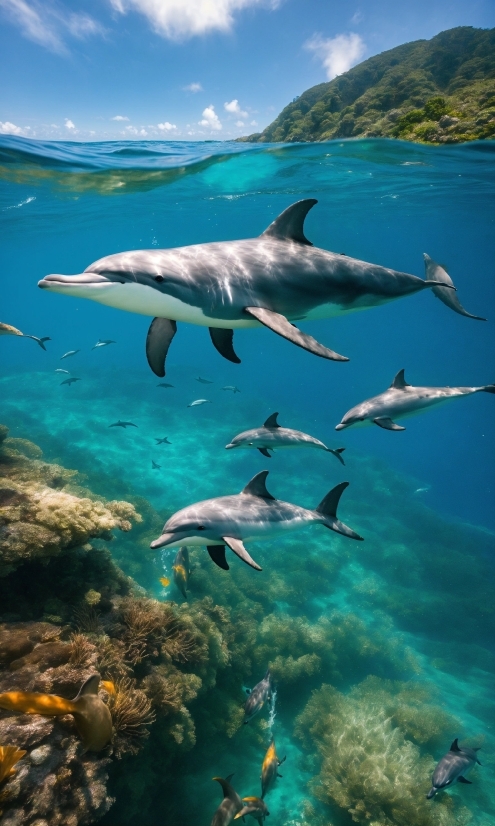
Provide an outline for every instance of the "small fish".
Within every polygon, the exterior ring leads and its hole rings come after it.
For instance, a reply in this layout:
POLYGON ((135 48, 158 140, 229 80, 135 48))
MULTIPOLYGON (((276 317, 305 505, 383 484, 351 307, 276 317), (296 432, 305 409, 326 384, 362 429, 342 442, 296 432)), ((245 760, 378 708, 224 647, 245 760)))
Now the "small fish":
POLYGON ((215 383, 212 381, 201 377, 197 377, 195 380, 203 384, 210 384, 215 383))
POLYGON ((152 460, 151 461, 152 465, 152 469, 161 469, 161 466, 152 460))
POLYGON ((100 682, 100 676, 96 674, 90 677, 83 683, 77 696, 71 701, 58 695, 14 690, 10 692, 0 694, 0 707, 7 710, 49 716, 61 716, 67 714, 73 715, 76 727, 86 751, 101 751, 110 741, 112 737, 112 720, 110 712, 106 704, 98 697, 98 689, 100 682))
POLYGON ((66 374, 70 375, 70 371, 60 368, 58 368, 53 372, 57 373, 66 374))
POLYGON ((159 580, 162 586, 165 588, 169 586, 171 581, 168 577, 164 576, 163 576, 159 578, 159 580))
POLYGON ((101 681, 101 685, 109 695, 115 696, 116 694, 116 690, 114 682, 110 680, 104 680, 106 681, 101 681))
POLYGON ((171 444, 167 437, 163 438, 156 438, 155 436, 155 439, 157 443, 157 445, 166 444, 170 445, 171 444))
POLYGON ((71 385, 71 384, 80 380, 82 379, 75 377, 71 377, 67 379, 65 379, 62 383, 61 381, 61 385, 71 385))
POLYGON ((93 346, 92 350, 106 346, 107 346, 116 342, 112 340, 98 340, 98 342, 93 346))
POLYGON ((118 426, 124 428, 124 429, 129 426, 138 427, 136 424, 129 422, 124 422, 119 420, 115 423, 114 423, 108 426, 111 427, 116 427, 118 426))
POLYGON ((198 399, 187 405, 188 408, 202 405, 206 403, 211 403, 211 401, 206 399, 198 399))
POLYGON ((4 746, 0 746, 0 783, 7 778, 13 775, 16 770, 12 767, 28 752, 18 749, 17 746, 9 745, 4 746))
POLYGON ((240 393, 240 390, 235 386, 225 386, 221 389, 231 391, 235 394, 236 393, 240 393))
POLYGON ((73 350, 66 352, 61 358, 60 360, 73 356, 79 352, 81 351, 79 350, 73 350))
POLYGON ((158 387, 169 388, 173 388, 174 386, 174 385, 167 383, 160 383, 156 386, 158 387))
POLYGON ((23 337, 24 334, 19 330, 11 325, 4 323, 0 322, 0 335, 12 335, 19 336, 23 337))
POLYGON ((235 815, 234 820, 241 818, 244 819, 244 816, 250 814, 258 822, 259 826, 262 826, 265 819, 270 813, 263 799, 253 796, 251 797, 245 797, 241 799, 244 805, 241 811, 235 815))

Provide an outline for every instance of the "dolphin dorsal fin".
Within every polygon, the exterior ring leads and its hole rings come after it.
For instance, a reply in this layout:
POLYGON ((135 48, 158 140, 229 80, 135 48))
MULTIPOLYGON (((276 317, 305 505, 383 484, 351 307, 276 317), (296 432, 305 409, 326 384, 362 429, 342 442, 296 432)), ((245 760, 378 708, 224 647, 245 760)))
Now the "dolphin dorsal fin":
POLYGON ((100 681, 100 675, 96 674, 88 678, 82 685, 78 694, 73 702, 75 702, 82 697, 86 695, 97 695, 100 681))
POLYGON ((454 752, 458 752, 461 750, 458 745, 458 738, 456 738, 453 742, 450 747, 450 751, 454 752))
POLYGON ((293 204, 281 213, 269 226, 262 234, 261 237, 270 237, 282 240, 295 241, 307 245, 313 245, 305 236, 303 227, 305 218, 310 209, 317 203, 317 199, 304 199, 293 204))
POLYGON ((269 418, 265 421, 263 426, 267 428, 279 428, 280 426, 277 420, 278 414, 279 416, 278 412, 277 412, 267 417, 269 418))
POLYGON ((268 471, 261 471, 250 480, 241 493, 259 497, 265 499, 274 500, 275 498, 268 492, 265 484, 268 471))
POLYGON ((217 781, 221 786, 224 797, 237 802, 238 796, 237 794, 231 785, 231 780, 235 773, 231 773, 228 777, 224 779, 220 777, 214 777, 213 780, 217 781))
POLYGON ((405 375, 404 377, 405 369, 401 369, 396 375, 391 384, 390 388, 401 389, 410 386, 405 380, 405 375))

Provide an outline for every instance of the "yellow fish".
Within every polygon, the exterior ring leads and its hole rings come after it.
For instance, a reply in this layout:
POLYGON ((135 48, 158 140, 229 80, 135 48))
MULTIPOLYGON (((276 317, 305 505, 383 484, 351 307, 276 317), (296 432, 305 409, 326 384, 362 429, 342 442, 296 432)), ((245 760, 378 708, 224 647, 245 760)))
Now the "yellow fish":
POLYGON ((274 739, 273 738, 263 760, 261 777, 262 793, 261 798, 263 799, 271 788, 275 785, 276 779, 281 776, 278 772, 278 768, 286 759, 286 757, 279 761, 276 751, 274 739))
POLYGON ((106 681, 101 680, 101 684, 102 686, 107 692, 107 693, 113 696, 116 694, 116 690, 114 682, 110 680, 106 681))
POLYGON ((0 708, 34 714, 49 716, 73 715, 76 727, 86 751, 101 751, 112 739, 112 720, 110 712, 106 704, 98 697, 98 689, 100 682, 100 676, 95 674, 84 682, 77 696, 72 701, 57 695, 32 692, 14 691, 0 694, 0 708))
POLYGON ((180 548, 176 555, 172 568, 174 576, 174 583, 183 595, 186 600, 187 598, 187 591, 189 579, 191 571, 190 566, 188 548, 184 546, 180 548))
POLYGON ((168 587, 166 586, 170 585, 170 580, 168 577, 164 576, 161 576, 159 580, 163 587, 168 587))
POLYGON ((9 745, 7 746, 0 746, 0 783, 8 777, 14 774, 15 770, 13 767, 27 752, 19 749, 15 746, 9 745))

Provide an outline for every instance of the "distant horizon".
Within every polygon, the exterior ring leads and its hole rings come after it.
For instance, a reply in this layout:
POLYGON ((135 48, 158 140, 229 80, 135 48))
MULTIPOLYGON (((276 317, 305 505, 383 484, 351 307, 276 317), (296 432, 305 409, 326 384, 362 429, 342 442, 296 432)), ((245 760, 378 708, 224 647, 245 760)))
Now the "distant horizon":
POLYGON ((0 108, 0 133, 40 140, 81 143, 127 140, 228 141, 263 130, 298 95, 345 72, 369 58, 409 42, 429 40, 441 32, 461 26, 488 29, 495 27, 495 7, 491 0, 474 0, 467 8, 464 0, 421 0, 413 7, 390 0, 370 0, 365 4, 323 4, 318 0, 226 0, 212 8, 193 0, 25 0, 0 0, 0 47, 3 56, 0 78, 3 93, 0 108))

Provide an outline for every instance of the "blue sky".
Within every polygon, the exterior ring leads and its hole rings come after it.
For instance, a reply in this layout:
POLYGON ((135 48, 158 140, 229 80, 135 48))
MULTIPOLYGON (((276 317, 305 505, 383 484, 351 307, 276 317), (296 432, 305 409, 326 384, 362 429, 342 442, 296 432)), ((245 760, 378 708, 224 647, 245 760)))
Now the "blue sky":
POLYGON ((365 58, 408 41, 431 37, 441 31, 461 24, 488 28, 495 26, 495 1, 487 0, 355 0, 155 0, 0 0, 0 132, 52 140, 165 139, 198 140, 227 139, 263 129, 295 95, 344 71, 365 58))

